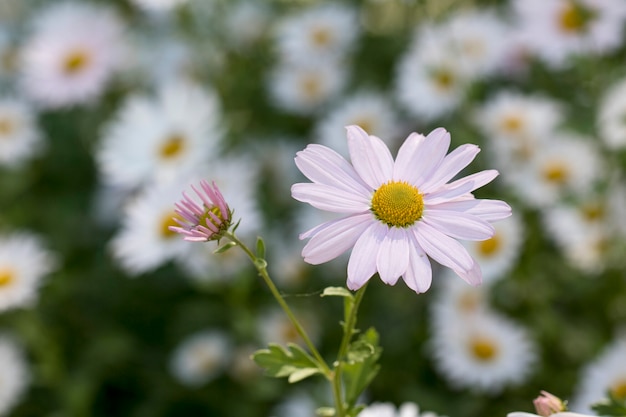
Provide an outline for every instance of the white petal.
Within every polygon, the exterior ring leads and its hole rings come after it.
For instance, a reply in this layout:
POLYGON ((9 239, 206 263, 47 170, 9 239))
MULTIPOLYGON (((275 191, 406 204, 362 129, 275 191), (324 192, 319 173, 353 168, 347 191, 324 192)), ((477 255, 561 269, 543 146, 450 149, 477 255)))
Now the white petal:
POLYGON ((365 230, 355 244, 350 257, 347 270, 348 275, 347 280, 347 285, 349 289, 354 290, 358 289, 366 283, 376 272, 376 265, 377 255, 381 244, 386 234, 387 226, 379 222, 375 222, 365 230))
POLYGON ((409 258, 409 246, 406 229, 391 227, 382 242, 376 261, 378 271, 382 281, 389 285, 395 285, 400 276, 404 274, 408 266, 409 258))
POLYGON ((497 170, 485 170, 462 178, 446 185, 445 187, 454 188, 459 186, 463 184, 468 184, 468 183, 472 185, 470 192, 483 186, 487 184, 497 177, 499 174, 497 170))
POLYGON ((420 148, 426 137, 423 135, 413 132, 406 139, 401 146, 398 152, 394 166, 393 179, 396 180, 403 180, 413 184, 420 177, 421 171, 417 167, 416 161, 419 161, 420 148))
POLYGON ((299 201, 311 204, 312 206, 322 210, 339 213, 359 213, 369 210, 370 206, 370 200, 364 196, 358 195, 326 185, 313 183, 299 183, 292 185, 291 189, 292 197, 299 201))
POLYGON ((296 154, 295 162, 297 166, 304 175, 313 182, 331 186, 351 192, 366 195, 371 192, 367 185, 363 182, 354 169, 343 157, 333 150, 327 147, 315 144, 310 144, 305 150, 301 151, 296 154))
POLYGON ((445 157, 437 169, 429 179, 425 183, 421 185, 420 190, 425 193, 435 190, 449 181, 474 160, 475 156, 481 151, 478 146, 470 144, 465 144, 457 148, 445 157))
MULTIPOLYGON (((425 139, 416 144, 411 144, 405 147, 403 144, 398 153, 396 164, 394 168, 394 179, 406 181, 418 187, 428 179, 428 178, 441 163, 449 148, 450 142, 450 135, 444 128, 437 128, 430 133, 425 139)), ((407 141, 412 138, 408 136, 407 141)), ((412 143, 416 140, 412 139, 412 143)))
POLYGON ((403 279, 407 286, 418 294, 426 292, 430 288, 432 281, 432 270, 430 261, 424 251, 419 245, 413 234, 410 234, 409 253, 409 265, 403 277, 403 279))
POLYGON ((474 186, 472 182, 458 183, 454 182, 443 187, 440 187, 438 191, 428 194, 423 195, 424 203, 426 207, 436 205, 468 196, 474 186), (454 184, 454 186, 450 185, 454 184))
POLYGON ((354 245, 357 240, 368 226, 375 220, 370 212, 365 214, 351 216, 325 223, 324 228, 318 231, 305 246, 302 251, 305 262, 316 265, 329 261, 339 256, 354 245))
POLYGON ((468 271, 473 267, 474 261, 465 248, 459 242, 437 230, 431 226, 423 222, 418 222, 412 229, 419 244, 429 256, 439 263, 450 268, 455 271, 468 271))
POLYGON ((507 417, 539 417, 538 415, 525 412, 512 412, 507 414, 507 417))
POLYGON ((454 272, 466 282, 473 286, 477 286, 482 284, 482 272, 478 263, 473 259, 473 266, 468 270, 454 270, 454 272))
POLYGON ((388 148, 382 140, 374 136, 369 136, 364 130, 357 126, 353 125, 347 127, 348 145, 352 164, 359 175, 372 189, 376 189, 381 185, 392 179, 393 167, 393 158, 388 148))
POLYGON ((425 209, 422 220, 447 235, 457 239, 476 241, 485 240, 491 238, 495 234, 495 230, 492 225, 476 216, 462 212, 457 212, 445 210, 425 209))
POLYGON ((510 216, 512 213, 511 207, 506 203, 499 200, 477 199, 471 199, 467 200, 446 202, 432 207, 438 210, 447 210, 471 214, 485 221, 492 222, 504 219, 510 216))

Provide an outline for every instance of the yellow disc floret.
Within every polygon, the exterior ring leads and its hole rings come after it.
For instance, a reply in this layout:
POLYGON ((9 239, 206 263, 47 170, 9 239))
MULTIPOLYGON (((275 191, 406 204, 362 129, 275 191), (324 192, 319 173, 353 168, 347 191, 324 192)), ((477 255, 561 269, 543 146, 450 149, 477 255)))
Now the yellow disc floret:
POLYGON ((492 341, 488 339, 479 337, 475 339, 470 342, 470 348, 471 352, 476 359, 480 361, 487 362, 493 360, 497 356, 498 352, 498 348, 496 344, 492 341))
POLYGON ((412 225, 422 217, 424 206, 423 196, 416 187, 411 185, 406 182, 395 181, 391 181, 382 185, 375 191, 371 201, 371 209, 377 219, 391 227, 407 227, 412 225))

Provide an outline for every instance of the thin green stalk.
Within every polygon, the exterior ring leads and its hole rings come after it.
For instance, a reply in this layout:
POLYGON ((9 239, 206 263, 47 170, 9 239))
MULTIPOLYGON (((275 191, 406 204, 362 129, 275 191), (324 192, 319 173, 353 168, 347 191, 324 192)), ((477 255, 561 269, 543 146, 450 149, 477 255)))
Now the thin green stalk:
POLYGON ((358 309, 367 287, 367 283, 357 291, 351 308, 344 324, 344 331, 334 368, 334 376, 332 381, 333 389, 333 395, 336 405, 337 417, 346 417, 346 411, 344 407, 343 395, 341 390, 342 386, 342 365, 347 353, 350 341, 355 332, 355 328, 357 320, 358 309))
POLYGON ((242 242, 232 233, 228 232, 223 235, 242 248, 254 264, 259 274, 263 279, 274 297, 286 314, 300 336, 316 360, 327 379, 332 380, 333 376, 333 372, 329 367, 318 351, 284 299, 273 282, 267 271, 267 265, 264 259, 258 257, 242 242))

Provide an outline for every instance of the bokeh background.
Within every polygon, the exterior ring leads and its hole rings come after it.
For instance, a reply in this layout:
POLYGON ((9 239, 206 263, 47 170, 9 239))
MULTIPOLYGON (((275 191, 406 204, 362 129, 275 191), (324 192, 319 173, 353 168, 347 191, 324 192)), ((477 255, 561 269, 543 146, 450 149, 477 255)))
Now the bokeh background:
POLYGON ((382 369, 362 401, 419 404, 420 409, 451 417, 505 416, 509 411, 532 411, 532 400, 542 388, 570 401, 571 408, 583 412, 608 392, 626 400, 625 158, 626 136, 626 3, 622 0, 367 0, 361 1, 257 0, 1 0, 0 9, 0 416, 164 416, 312 417, 317 407, 331 405, 330 395, 321 377, 294 385, 264 376, 248 356, 270 342, 299 341, 247 259, 235 250, 214 256, 215 243, 191 243, 168 231, 174 203, 198 179, 216 180, 241 223, 238 234, 252 245, 259 234, 267 241, 269 270, 326 357, 332 360, 339 345, 342 301, 318 296, 324 287, 345 285, 346 256, 319 267, 304 264, 298 234, 328 218, 290 198, 290 184, 303 181, 292 160, 308 143, 322 143, 347 156, 344 125, 358 124, 396 150, 410 132, 426 133, 442 125, 452 134, 452 148, 464 143, 477 143, 483 151, 464 174, 494 167, 501 177, 477 192, 477 197, 507 200, 515 216, 498 224, 492 240, 466 244, 484 268, 485 284, 474 289, 444 269, 436 267, 433 288, 417 295, 401 283, 391 288, 373 277, 362 305, 359 328, 376 327, 383 348, 382 369))

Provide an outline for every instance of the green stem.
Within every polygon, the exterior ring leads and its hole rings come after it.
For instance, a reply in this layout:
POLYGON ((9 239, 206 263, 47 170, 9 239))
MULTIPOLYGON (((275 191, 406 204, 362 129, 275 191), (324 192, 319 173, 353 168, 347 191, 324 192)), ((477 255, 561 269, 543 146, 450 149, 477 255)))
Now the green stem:
POLYGON ((346 417, 346 410, 341 389, 342 385, 342 374, 343 362, 347 354, 348 348, 353 335, 356 333, 355 328, 357 320, 357 315, 359 307, 367 286, 367 281, 357 292, 351 307, 344 323, 344 330, 342 339, 338 353, 336 362, 334 364, 334 376, 332 381, 333 389, 333 394, 336 406, 337 417, 346 417))
POLYGON ((259 274, 263 279, 274 297, 286 314, 300 336, 318 363, 318 365, 323 372, 327 379, 332 380, 333 373, 314 345, 305 331, 282 296, 273 282, 267 271, 267 265, 265 260, 256 256, 249 248, 232 233, 228 232, 223 235, 243 249, 255 266, 259 274))

